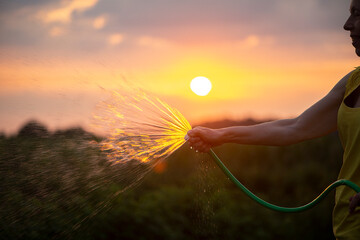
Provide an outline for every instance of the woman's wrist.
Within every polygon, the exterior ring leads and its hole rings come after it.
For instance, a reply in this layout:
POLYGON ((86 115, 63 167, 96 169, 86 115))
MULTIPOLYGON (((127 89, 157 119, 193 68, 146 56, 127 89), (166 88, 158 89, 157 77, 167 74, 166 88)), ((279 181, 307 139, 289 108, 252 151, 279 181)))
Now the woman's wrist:
POLYGON ((226 128, 224 128, 218 129, 218 133, 219 143, 222 144, 227 143, 234 142, 234 129, 230 127, 226 128))

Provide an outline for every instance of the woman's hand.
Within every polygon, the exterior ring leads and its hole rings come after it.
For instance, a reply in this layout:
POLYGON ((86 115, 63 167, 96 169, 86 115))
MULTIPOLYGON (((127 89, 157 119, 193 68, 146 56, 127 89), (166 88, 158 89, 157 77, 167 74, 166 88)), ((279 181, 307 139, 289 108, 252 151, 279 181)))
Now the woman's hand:
POLYGON ((185 137, 185 139, 189 142, 190 146, 196 150, 197 151, 203 152, 207 152, 211 149, 209 148, 220 145, 223 143, 223 137, 220 129, 213 129, 202 127, 195 127, 195 128, 189 131, 185 137))
POLYGON ((349 210, 350 214, 354 213, 355 212, 355 208, 358 206, 360 206, 360 193, 357 193, 357 194, 353 196, 349 199, 350 203, 349 206, 349 210))

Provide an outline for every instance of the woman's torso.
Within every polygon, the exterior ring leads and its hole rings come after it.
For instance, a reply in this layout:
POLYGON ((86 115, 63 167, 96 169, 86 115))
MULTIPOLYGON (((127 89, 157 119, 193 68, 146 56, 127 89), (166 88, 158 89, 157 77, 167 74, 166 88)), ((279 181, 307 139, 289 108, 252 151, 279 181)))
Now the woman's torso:
MULTIPOLYGON (((357 68, 351 75, 347 83, 346 88, 345 95, 338 112, 338 130, 340 139, 344 149, 343 164, 339 174, 339 179, 347 179, 360 185, 360 68, 357 68)), ((333 217, 334 233, 338 240, 345 239, 349 240, 356 239, 360 239, 360 212, 357 212, 351 215, 348 212, 349 198, 356 193, 352 189, 343 186, 338 188, 336 191, 335 207, 334 208, 333 217)))

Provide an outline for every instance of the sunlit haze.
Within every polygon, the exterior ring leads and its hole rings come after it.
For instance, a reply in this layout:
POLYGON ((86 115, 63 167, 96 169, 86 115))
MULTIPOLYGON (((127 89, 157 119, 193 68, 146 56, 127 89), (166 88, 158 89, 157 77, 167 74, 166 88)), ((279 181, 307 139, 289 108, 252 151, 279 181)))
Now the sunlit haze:
POLYGON ((20 126, 30 119, 38 119, 51 129, 79 125, 91 130, 92 116, 98 103, 108 98, 111 91, 120 89, 127 84, 134 84, 145 89, 181 112, 192 125, 207 121, 225 118, 237 119, 249 117, 260 118, 271 118, 295 116, 325 95, 337 81, 359 64, 348 34, 342 27, 348 16, 350 1, 328 0, 310 0, 298 1, 280 0, 268 1, 230 0, 156 1, 140 0, 136 1, 128 0, 48 0, 8 1, 0 0, 0 133, 14 134, 20 126), (214 87, 206 97, 198 97, 189 87, 190 80, 199 75, 207 77, 214 87))

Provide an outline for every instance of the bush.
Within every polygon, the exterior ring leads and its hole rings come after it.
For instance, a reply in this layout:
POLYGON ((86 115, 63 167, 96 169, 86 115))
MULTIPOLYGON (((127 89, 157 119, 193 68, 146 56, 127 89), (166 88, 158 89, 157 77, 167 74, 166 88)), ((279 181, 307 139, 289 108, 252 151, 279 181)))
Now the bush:
POLYGON ((47 129, 44 125, 40 123, 35 120, 32 120, 28 122, 22 127, 21 127, 18 133, 18 137, 39 138, 44 138, 49 136, 49 133, 47 129))

